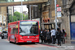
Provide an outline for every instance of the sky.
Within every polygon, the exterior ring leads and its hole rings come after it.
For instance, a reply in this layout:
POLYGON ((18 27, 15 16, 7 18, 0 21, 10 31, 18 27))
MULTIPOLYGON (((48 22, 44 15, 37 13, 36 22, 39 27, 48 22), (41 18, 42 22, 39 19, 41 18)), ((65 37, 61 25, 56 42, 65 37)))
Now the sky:
MULTIPOLYGON (((21 6, 14 6, 14 10, 19 11, 17 12, 21 12, 21 6)), ((23 11, 27 11, 28 13, 28 7, 27 9, 26 5, 23 5, 23 11)))
MULTIPOLYGON (((21 6, 14 6, 14 10, 15 10, 19 12, 21 12, 21 6)), ((23 11, 27 11, 28 13, 28 7, 27 9, 26 5, 23 5, 23 11)), ((20 0, 14 0, 15 2, 20 1, 22 1, 20 0)), ((25 0, 22 0, 23 1, 25 0)))

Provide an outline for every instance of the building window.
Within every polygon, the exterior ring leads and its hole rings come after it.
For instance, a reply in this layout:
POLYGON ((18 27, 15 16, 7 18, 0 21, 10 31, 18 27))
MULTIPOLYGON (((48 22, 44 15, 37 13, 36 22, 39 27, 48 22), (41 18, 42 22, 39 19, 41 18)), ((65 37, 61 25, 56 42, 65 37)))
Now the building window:
POLYGON ((11 33, 9 34, 13 34, 13 28, 11 28, 11 33))
POLYGON ((62 0, 63 7, 65 7, 67 3, 67 0, 62 0))
POLYGON ((50 28, 49 25, 44 25, 46 30, 48 30, 50 28))
POLYGON ((11 34, 16 34, 14 33, 18 34, 18 28, 12 28, 11 30, 11 34))

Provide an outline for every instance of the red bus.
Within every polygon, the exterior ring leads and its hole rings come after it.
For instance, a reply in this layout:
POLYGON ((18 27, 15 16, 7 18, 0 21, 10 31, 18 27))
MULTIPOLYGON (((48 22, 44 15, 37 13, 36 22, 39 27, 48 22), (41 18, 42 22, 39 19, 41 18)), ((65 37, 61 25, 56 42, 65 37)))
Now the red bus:
POLYGON ((20 43, 25 43, 23 42, 32 43, 38 43, 39 41, 39 35, 40 31, 39 26, 39 22, 34 20, 22 20, 24 21, 19 21, 13 22, 8 24, 8 38, 9 42, 20 43))

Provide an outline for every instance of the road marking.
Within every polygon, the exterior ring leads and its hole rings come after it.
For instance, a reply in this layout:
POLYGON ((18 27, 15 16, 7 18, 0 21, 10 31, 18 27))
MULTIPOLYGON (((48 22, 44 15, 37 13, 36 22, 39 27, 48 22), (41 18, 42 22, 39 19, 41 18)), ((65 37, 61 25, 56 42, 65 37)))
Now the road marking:
POLYGON ((43 44, 39 44, 42 45, 50 47, 59 48, 56 46, 52 46, 43 44))
POLYGON ((43 47, 47 47, 58 48, 54 46, 43 45, 41 44, 33 44, 35 45, 31 44, 33 45, 18 45, 20 46, 28 48, 31 48, 36 47, 34 48, 43 47))

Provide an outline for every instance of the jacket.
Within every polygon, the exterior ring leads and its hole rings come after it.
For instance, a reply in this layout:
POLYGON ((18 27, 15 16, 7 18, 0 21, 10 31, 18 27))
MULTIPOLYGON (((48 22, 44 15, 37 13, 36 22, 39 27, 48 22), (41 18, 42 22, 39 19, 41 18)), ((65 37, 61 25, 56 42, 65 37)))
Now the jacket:
POLYGON ((60 31, 56 31, 56 38, 61 38, 62 32, 60 31))
POLYGON ((46 34, 46 38, 49 39, 50 39, 51 35, 50 36, 50 32, 47 32, 46 34))

